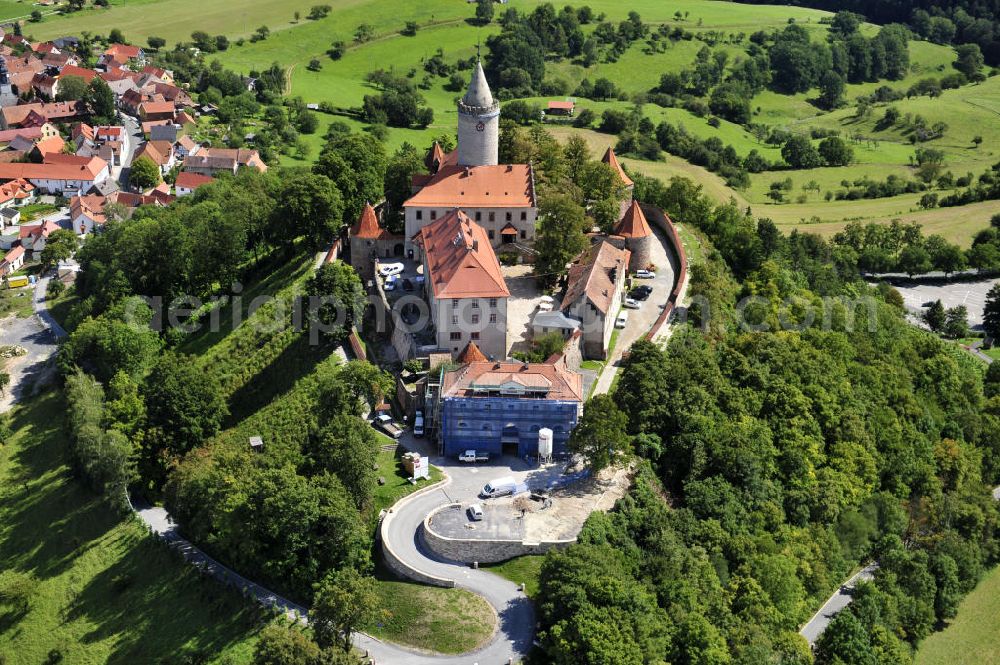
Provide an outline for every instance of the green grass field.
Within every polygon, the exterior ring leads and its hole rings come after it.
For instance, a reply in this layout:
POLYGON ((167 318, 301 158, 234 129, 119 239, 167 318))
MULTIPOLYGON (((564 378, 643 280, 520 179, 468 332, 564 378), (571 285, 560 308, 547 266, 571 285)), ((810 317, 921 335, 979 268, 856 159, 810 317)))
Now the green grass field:
POLYGON ((914 665, 1000 665, 1000 644, 997 639, 1000 628, 1000 568, 994 568, 962 602, 957 615, 943 631, 933 633, 920 644, 914 659, 914 665))
POLYGON ((431 587, 397 580, 380 570, 378 588, 382 606, 380 619, 363 629, 376 637, 418 648, 449 654, 465 653, 479 647, 491 637, 496 623, 496 616, 491 606, 481 597, 464 589, 431 587))
POLYGON ((62 654, 62 662, 78 664, 158 662, 165 655, 204 659, 198 662, 250 663, 255 632, 261 625, 257 609, 213 583, 208 583, 156 542, 136 521, 122 521, 72 477, 62 422, 65 405, 58 393, 50 392, 13 411, 14 437, 0 448, 0 569, 32 574, 37 582, 26 614, 0 605, 0 650, 9 665, 54 662, 50 653, 62 654))
POLYGON ((525 555, 497 564, 486 566, 489 571, 517 584, 525 584, 525 594, 531 598, 536 597, 539 590, 540 569, 546 557, 539 555, 525 555))

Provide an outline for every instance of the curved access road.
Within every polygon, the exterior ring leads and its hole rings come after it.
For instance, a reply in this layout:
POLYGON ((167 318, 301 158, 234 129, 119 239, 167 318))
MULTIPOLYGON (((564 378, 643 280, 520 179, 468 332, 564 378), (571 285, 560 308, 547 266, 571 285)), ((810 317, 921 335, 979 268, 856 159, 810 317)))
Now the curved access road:
POLYGON ((878 563, 870 563, 851 577, 830 597, 808 623, 803 626, 799 634, 806 638, 810 646, 814 646, 835 616, 852 602, 854 589, 858 580, 871 581, 878 567, 878 563))
POLYGON ((503 664, 522 661, 531 648, 534 636, 535 616, 532 604, 516 584, 484 570, 471 568, 468 564, 445 561, 432 554, 421 544, 420 533, 424 518, 436 508, 453 502, 452 496, 468 495, 482 486, 485 478, 474 469, 455 466, 440 458, 432 458, 431 463, 449 466, 444 481, 422 493, 404 499, 394 507, 384 520, 381 529, 383 548, 391 549, 392 554, 415 574, 413 578, 424 576, 454 583, 454 586, 480 595, 492 606, 497 616, 497 627, 492 637, 484 646, 470 653, 454 656, 419 652, 376 640, 366 635, 354 635, 355 646, 368 651, 377 664, 406 665, 444 665, 503 664))

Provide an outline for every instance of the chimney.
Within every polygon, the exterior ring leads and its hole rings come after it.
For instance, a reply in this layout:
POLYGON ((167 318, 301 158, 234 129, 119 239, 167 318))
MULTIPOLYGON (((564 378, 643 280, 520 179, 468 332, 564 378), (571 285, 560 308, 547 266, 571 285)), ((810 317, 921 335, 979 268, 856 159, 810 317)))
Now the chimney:
POLYGON ((465 166, 464 171, 464 175, 465 177, 469 177, 471 173, 471 167, 469 166, 465 166))
POLYGON ((477 252, 479 247, 478 243, 478 239, 474 239, 472 243, 472 244, 471 248, 473 252, 477 252))

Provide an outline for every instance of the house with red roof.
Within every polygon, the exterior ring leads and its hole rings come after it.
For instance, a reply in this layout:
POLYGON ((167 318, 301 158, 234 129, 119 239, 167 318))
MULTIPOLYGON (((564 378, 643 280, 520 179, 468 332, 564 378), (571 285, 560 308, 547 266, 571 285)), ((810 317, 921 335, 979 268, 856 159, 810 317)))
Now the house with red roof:
POLYGON ((190 154, 183 160, 183 171, 213 176, 222 172, 228 172, 234 175, 240 168, 251 168, 263 173, 267 171, 267 167, 257 151, 249 149, 209 148, 203 148, 195 154, 190 154))
POLYGON ((98 157, 89 157, 56 153, 46 154, 43 163, 0 163, 0 181, 4 182, 23 179, 28 181, 42 192, 67 196, 88 192, 95 186, 110 178, 110 168, 107 162, 98 157))
POLYGON ((438 347, 449 350, 456 356, 471 340, 489 357, 504 358, 507 354, 507 303, 510 295, 494 250, 485 230, 461 210, 452 210, 441 218, 422 227, 415 238, 415 244, 423 265, 428 299, 438 347))
POLYGON ((147 141, 139 148, 133 156, 133 162, 143 157, 148 159, 158 166, 162 175, 166 175, 173 167, 176 162, 172 143, 165 141, 147 141))
POLYGON ((50 220, 40 222, 23 224, 18 227, 18 237, 21 247, 26 251, 30 251, 33 255, 43 250, 45 246, 47 239, 51 234, 61 228, 57 223, 50 220))
POLYGON ((25 259, 25 250, 23 246, 17 245, 9 250, 4 256, 2 261, 0 261, 0 277, 5 277, 15 272, 23 267, 25 259))
POLYGON ((575 109, 575 102, 571 100, 566 100, 562 101, 556 100, 547 102, 546 115, 573 116, 575 109))
POLYGON ((186 172, 182 172, 178 174, 174 184, 176 196, 180 198, 194 193, 195 190, 201 186, 215 182, 215 179, 209 176, 186 172))
POLYGON ((70 122, 84 116, 87 112, 84 104, 79 101, 23 104, 0 108, 0 122, 3 130, 22 127, 41 126, 51 121, 62 123, 70 122))

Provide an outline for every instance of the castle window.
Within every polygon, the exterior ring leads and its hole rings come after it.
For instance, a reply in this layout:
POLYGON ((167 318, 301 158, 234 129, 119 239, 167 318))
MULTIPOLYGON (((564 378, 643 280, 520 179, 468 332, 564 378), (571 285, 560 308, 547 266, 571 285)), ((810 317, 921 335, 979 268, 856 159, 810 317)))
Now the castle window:
POLYGON ((422 220, 422 210, 417 210, 415 215, 417 220, 422 220))
POLYGON ((493 313, 491 314, 490 315, 490 323, 497 323, 497 314, 493 313))
POLYGON ((520 238, 522 239, 526 239, 526 230, 522 229, 520 231, 520 238))
POLYGON ((497 298, 490 298, 490 307, 492 308, 496 308, 497 306, 497 298))
POLYGON ((453 341, 460 341, 462 337, 462 336, 461 332, 451 332, 450 335, 450 340, 453 341))
POLYGON ((458 325, 458 316, 452 316, 452 325, 458 325))
POLYGON ((479 304, 478 299, 473 299, 471 302, 471 308, 474 309, 479 309, 479 304))
POLYGON ((488 219, 490 222, 494 222, 495 220, 495 212, 489 212, 488 215, 488 219))
POLYGON ((520 219, 523 221, 527 220, 527 215, 526 211, 522 211, 520 214, 520 219))
POLYGON ((471 323, 474 324, 478 324, 479 322, 479 315, 477 314, 473 314, 471 318, 471 323))
POLYGON ((457 299, 452 299, 452 308, 456 310, 459 306, 459 299, 455 298, 457 299))
POLYGON ((482 220, 482 215, 481 211, 477 211, 475 214, 475 220, 478 222, 482 220))
POLYGON ((488 231, 488 238, 492 240, 495 236, 494 231, 495 230, 491 229, 489 230, 488 231))
POLYGON ((480 333, 478 332, 473 332, 470 334, 470 338, 475 341, 478 341, 480 338, 480 333))
POLYGON ((436 211, 435 210, 431 210, 433 211, 430 211, 430 218, 431 220, 435 220, 437 217, 436 211))
POLYGON ((512 221, 512 213, 510 212, 506 212, 505 215, 505 220, 508 222, 512 221))

